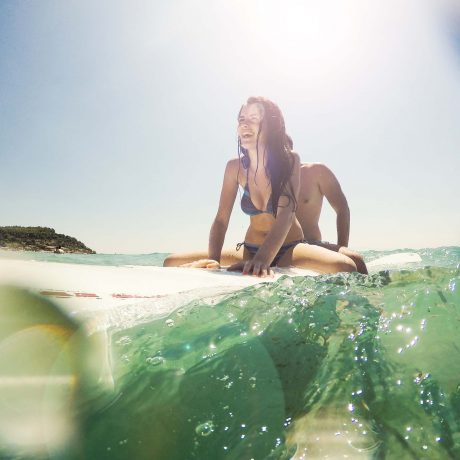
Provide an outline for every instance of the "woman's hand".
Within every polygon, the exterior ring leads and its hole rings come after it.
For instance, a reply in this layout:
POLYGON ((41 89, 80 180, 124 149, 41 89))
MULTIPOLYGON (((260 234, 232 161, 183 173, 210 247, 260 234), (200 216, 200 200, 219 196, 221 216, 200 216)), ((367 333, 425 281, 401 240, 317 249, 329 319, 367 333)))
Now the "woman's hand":
POLYGON ((180 267, 193 268, 219 269, 221 264, 217 261, 212 259, 201 259, 199 260, 188 263, 180 265, 180 267))
POLYGON ((227 268, 227 270, 232 271, 242 271, 243 275, 251 274, 254 276, 263 277, 267 277, 269 276, 273 278, 274 274, 269 265, 270 264, 265 264, 252 259, 253 260, 239 262, 234 264, 227 268))

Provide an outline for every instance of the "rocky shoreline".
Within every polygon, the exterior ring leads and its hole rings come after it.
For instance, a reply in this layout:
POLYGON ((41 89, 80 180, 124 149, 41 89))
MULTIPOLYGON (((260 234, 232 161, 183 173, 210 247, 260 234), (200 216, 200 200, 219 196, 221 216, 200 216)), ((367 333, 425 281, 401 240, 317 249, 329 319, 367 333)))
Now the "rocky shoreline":
POLYGON ((54 229, 46 227, 32 227, 10 226, 0 227, 0 250, 29 251, 42 251, 58 253, 94 254, 97 253, 75 238, 64 234, 56 233, 54 229))

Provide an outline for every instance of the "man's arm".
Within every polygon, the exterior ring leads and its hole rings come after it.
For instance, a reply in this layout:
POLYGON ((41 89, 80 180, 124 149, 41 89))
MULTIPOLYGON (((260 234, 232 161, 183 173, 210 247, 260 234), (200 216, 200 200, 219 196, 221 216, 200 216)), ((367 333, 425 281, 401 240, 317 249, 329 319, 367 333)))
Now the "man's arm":
POLYGON ((319 181, 319 186, 321 191, 328 201, 329 203, 336 213, 337 241, 337 245, 347 247, 349 242, 350 220, 350 213, 346 197, 345 196, 337 179, 330 169, 324 165, 318 163, 317 167, 322 169, 318 173, 319 181))

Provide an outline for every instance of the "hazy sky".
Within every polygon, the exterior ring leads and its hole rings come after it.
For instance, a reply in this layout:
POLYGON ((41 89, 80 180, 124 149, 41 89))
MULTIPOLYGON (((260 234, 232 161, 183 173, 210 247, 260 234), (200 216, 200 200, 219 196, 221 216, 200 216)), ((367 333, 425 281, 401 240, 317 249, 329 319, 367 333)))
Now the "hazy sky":
MULTIPOLYGON (((237 152, 236 117, 241 104, 249 95, 264 95, 280 105, 296 149, 304 161, 323 162, 332 169, 341 182, 351 209, 351 247, 362 249, 410 248, 460 245, 460 20, 456 32, 453 12, 460 13, 459 3, 436 0, 245 0, 43 0, 37 1, 1 0, 0 9, 0 225, 42 225, 76 237, 98 252, 146 253, 207 248, 208 230, 216 212, 225 164, 237 152)), ((242 241, 249 220, 235 204, 225 246, 242 241)), ((335 241, 334 212, 325 204, 321 224, 324 239, 335 241)))

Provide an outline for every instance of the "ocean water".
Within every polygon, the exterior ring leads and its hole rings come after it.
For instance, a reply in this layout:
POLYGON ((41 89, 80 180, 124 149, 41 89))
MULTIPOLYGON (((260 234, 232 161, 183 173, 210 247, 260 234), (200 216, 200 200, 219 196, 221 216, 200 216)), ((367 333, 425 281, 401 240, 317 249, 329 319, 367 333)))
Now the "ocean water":
POLYGON ((163 253, 140 254, 56 254, 49 252, 7 251, 0 251, 0 259, 34 260, 39 261, 76 264, 92 265, 111 266, 135 265, 146 266, 162 266, 163 259, 169 254, 163 253))
MULTIPOLYGON (((245 288, 225 296, 197 299, 172 311, 168 316, 126 327, 117 319, 108 330, 115 391, 109 395, 96 388, 83 396, 75 408, 79 422, 77 445, 45 458, 132 459, 293 459, 339 458, 406 459, 460 459, 460 294, 459 283, 460 247, 445 247, 419 250, 364 251, 366 261, 395 253, 414 252, 420 255, 422 262, 373 273, 368 276, 357 274, 324 275, 316 277, 282 277, 278 281, 245 288)), ((103 255, 66 256, 34 253, 19 256, 41 260, 109 265, 130 264, 161 264, 164 254, 129 256, 103 255)), ((19 451, 13 458, 24 458, 19 451)))

